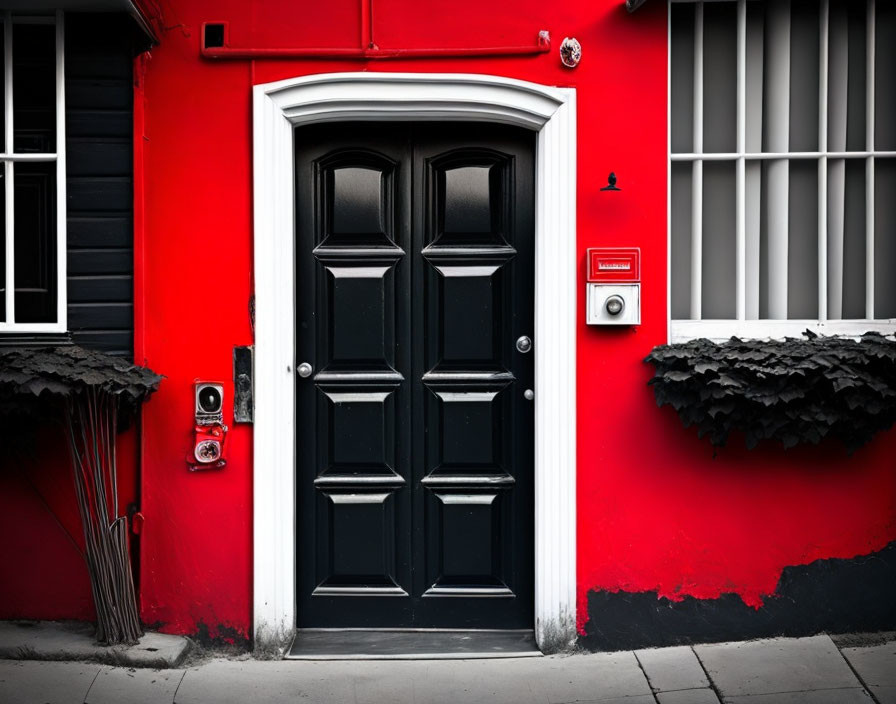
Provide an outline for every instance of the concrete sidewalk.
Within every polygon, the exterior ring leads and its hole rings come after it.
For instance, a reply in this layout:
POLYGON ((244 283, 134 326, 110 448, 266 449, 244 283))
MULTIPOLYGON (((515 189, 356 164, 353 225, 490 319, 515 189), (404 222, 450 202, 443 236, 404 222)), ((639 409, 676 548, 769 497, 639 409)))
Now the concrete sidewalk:
POLYGON ((0 702, 7 704, 157 704, 301 702, 305 704, 411 704, 463 703, 550 704, 599 702, 605 704, 802 704, 896 703, 896 639, 877 645, 839 648, 827 635, 800 639, 783 639, 597 654, 497 660, 413 661, 268 661, 215 659, 186 669, 149 670, 66 662, 0 661, 0 702))

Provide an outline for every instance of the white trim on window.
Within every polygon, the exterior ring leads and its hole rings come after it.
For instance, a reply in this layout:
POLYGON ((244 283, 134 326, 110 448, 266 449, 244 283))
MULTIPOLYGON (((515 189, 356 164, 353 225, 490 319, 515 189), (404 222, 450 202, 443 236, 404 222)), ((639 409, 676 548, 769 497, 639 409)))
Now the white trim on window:
POLYGON ((709 320, 674 320, 670 326, 669 343, 678 343, 703 338, 718 342, 727 340, 732 337, 762 339, 782 339, 786 337, 800 338, 806 329, 818 335, 858 337, 867 332, 878 332, 884 334, 896 334, 896 320, 830 320, 826 321, 814 320, 709 320))
POLYGON ((764 126, 770 151, 756 151, 762 147, 747 135, 747 119, 756 109, 756 95, 750 98, 749 71, 761 70, 761 40, 758 55, 748 30, 747 0, 737 0, 736 95, 737 122, 735 152, 703 152, 703 87, 704 1, 698 1, 694 7, 693 136, 692 152, 672 152, 672 43, 672 3, 685 0, 670 0, 668 7, 668 74, 669 138, 668 236, 669 268, 669 341, 678 342, 696 338, 761 337, 799 336, 807 328, 821 334, 855 335, 872 330, 888 333, 896 332, 896 320, 875 319, 874 282, 874 160, 896 158, 896 151, 876 150, 874 136, 875 0, 866 0, 866 107, 864 151, 846 151, 844 107, 832 117, 831 129, 838 136, 829 138, 829 110, 845 102, 846 70, 839 41, 845 31, 842 21, 832 25, 830 0, 819 2, 818 151, 788 151, 790 122, 790 0, 768 1, 774 16, 767 29, 765 55, 779 58, 777 70, 767 77, 766 95, 768 124, 764 126), (703 320, 703 164, 707 162, 733 162, 736 176, 734 319, 703 320), (800 159, 818 162, 818 320, 787 320, 788 270, 789 163, 800 159), (855 159, 865 161, 865 300, 863 320, 828 320, 829 309, 836 319, 841 306, 829 306, 829 296, 843 290, 843 248, 830 250, 828 240, 832 227, 843 233, 843 208, 830 193, 834 188, 842 200, 842 172, 829 177, 829 165, 855 159), (673 224, 672 163, 692 164, 689 319, 672 319, 672 228, 673 224), (771 319, 758 319, 758 224, 749 206, 758 189, 758 165, 768 161, 768 314, 771 319))
POLYGON ((254 212, 254 267, 256 295, 254 469, 254 636, 256 648, 274 650, 287 646, 296 627, 295 357, 294 170, 293 134, 295 125, 343 120, 453 120, 497 122, 530 128, 536 132, 535 239, 535 630, 542 649, 566 648, 576 637, 576 352, 576 122, 575 91, 494 76, 467 74, 362 73, 315 75, 254 86, 253 144, 254 212))
MULTIPOLYGON (((14 203, 13 164, 11 160, 3 161, 5 198, 5 276, 4 280, 5 298, 5 318, 0 324, 0 330, 13 324, 7 321, 15 321, 14 308, 15 304, 14 287, 14 203)), ((4 50, 4 105, 5 131, 4 152, 11 151, 14 137, 12 113, 13 97, 13 29, 10 11, 3 12, 4 50)))
POLYGON ((59 9, 54 16, 20 16, 8 11, 2 12, 4 39, 3 69, 5 81, 3 105, 5 119, 4 148, 0 154, 3 171, 6 204, 5 225, 6 232, 5 247, 6 262, 5 275, 5 301, 0 304, 5 306, 5 320, 0 322, 0 332, 46 333, 67 331, 67 253, 65 127, 64 14, 59 9), (57 278, 56 323, 15 323, 15 266, 14 171, 16 162, 56 162, 56 274, 57 278), (55 130, 56 148, 55 153, 29 153, 15 154, 14 148, 13 96, 13 24, 55 24, 55 45, 56 75, 55 86, 56 120, 55 130))

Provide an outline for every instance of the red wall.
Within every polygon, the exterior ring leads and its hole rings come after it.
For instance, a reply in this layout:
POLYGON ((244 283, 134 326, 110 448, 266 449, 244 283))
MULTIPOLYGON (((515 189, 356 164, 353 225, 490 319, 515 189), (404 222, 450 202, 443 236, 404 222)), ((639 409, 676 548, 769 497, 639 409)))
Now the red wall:
POLYGON ((582 298, 578 310, 578 558, 581 627, 588 590, 656 591, 668 597, 712 597, 731 591, 755 607, 773 590, 783 567, 825 557, 848 557, 877 550, 896 537, 896 476, 891 470, 896 434, 881 437, 850 459, 837 447, 799 451, 726 449, 717 453, 684 428, 670 409, 657 409, 647 383, 651 370, 640 361, 654 345, 666 342, 667 291, 666 170, 666 18, 664 2, 652 2, 633 16, 624 12, 622 0, 503 0, 373 1, 373 35, 380 48, 530 44, 540 29, 551 30, 554 50, 538 57, 383 61, 209 61, 198 55, 202 21, 228 21, 231 46, 356 47, 363 31, 357 0, 299 3, 288 0, 162 0, 157 20, 162 44, 152 50, 137 100, 146 107, 142 134, 145 215, 138 217, 138 357, 168 378, 145 409, 142 450, 142 615, 164 630, 239 639, 250 635, 252 575, 251 516, 252 504, 251 427, 231 425, 227 468, 218 472, 188 473, 184 459, 190 442, 193 379, 223 380, 232 399, 231 347, 252 342, 247 305, 252 291, 250 85, 310 73, 365 70, 490 73, 578 89, 578 245, 580 290, 584 292, 584 249, 597 245, 640 246, 643 254, 643 326, 620 331, 585 328, 582 298), (578 37, 585 56, 576 70, 562 68, 556 50, 564 36, 578 37), (600 193, 609 171, 617 172, 621 193, 600 193))
MULTIPOLYGON (((67 619, 92 620, 95 614, 84 553, 84 535, 78 511, 67 439, 61 426, 48 426, 18 449, 4 447, 0 456, 0 587, 0 619, 67 619)), ((129 504, 136 501, 136 433, 132 430, 121 434, 117 446, 119 503, 121 514, 126 513, 129 504)))

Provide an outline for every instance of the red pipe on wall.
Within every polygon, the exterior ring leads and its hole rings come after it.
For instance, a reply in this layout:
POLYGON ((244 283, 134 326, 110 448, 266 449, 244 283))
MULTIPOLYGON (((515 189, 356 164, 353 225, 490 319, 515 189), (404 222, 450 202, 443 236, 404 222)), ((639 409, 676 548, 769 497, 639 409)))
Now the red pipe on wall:
POLYGON ((134 91, 133 96, 133 155, 133 233, 134 277, 133 281, 134 311, 134 360, 136 364, 145 364, 146 357, 145 340, 145 278, 144 274, 145 216, 145 84, 146 66, 149 56, 148 52, 139 55, 134 59, 133 66, 134 91))
POLYGON ((550 51, 550 33, 546 30, 539 31, 535 45, 523 45, 488 47, 428 48, 400 49, 382 49, 376 45, 374 38, 373 0, 359 0, 359 9, 361 32, 359 48, 347 48, 284 47, 280 48, 262 47, 233 47, 228 45, 228 22, 203 22, 201 30, 201 56, 211 59, 332 59, 337 60, 354 59, 367 60, 433 58, 516 56, 537 55, 550 51), (223 46, 208 46, 206 35, 208 25, 222 25, 224 30, 223 46))
POLYGON ((382 49, 376 46, 371 39, 368 46, 360 48, 240 47, 206 47, 205 37, 206 27, 210 24, 223 24, 205 22, 202 26, 201 56, 211 59, 296 59, 341 60, 348 59, 377 60, 390 59, 484 57, 537 55, 549 52, 551 44, 549 31, 544 30, 540 31, 535 44, 497 47, 420 48, 408 49, 382 49))

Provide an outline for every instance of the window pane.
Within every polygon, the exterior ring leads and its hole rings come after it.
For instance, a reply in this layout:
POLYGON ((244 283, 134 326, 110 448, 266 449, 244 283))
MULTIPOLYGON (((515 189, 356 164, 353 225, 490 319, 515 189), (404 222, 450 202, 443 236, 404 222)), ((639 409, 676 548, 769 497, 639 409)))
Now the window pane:
POLYGON ((5 303, 6 289, 6 224, 5 211, 6 207, 5 198, 5 182, 4 167, 0 163, 0 322, 6 322, 6 307, 5 303))
POLYGON ((790 162, 789 187, 789 214, 787 304, 787 318, 792 319, 818 319, 818 215, 817 211, 818 195, 818 162, 814 160, 795 160, 790 162))
POLYGON ((791 151, 816 151, 818 147, 819 99, 819 0, 794 0, 791 7, 791 52, 790 147, 791 151))
POLYGON ((865 305, 866 283, 866 258, 865 159, 849 159, 846 164, 845 221, 844 248, 843 318, 848 319, 862 319, 866 317, 865 305))
POLYGON ((828 280, 827 291, 829 320, 865 318, 865 161, 861 159, 831 159, 828 168, 828 202, 827 207, 828 229, 828 280))
POLYGON ((848 92, 847 129, 847 149, 851 151, 864 151, 866 146, 866 21, 865 4, 844 0, 838 0, 848 7, 848 92))
POLYGON ((691 163, 674 162, 671 171, 671 209, 672 213, 671 234, 671 311, 672 319, 690 319, 691 261, 691 215, 693 168, 691 163))
POLYGON ((14 148, 16 152, 39 152, 46 153, 55 152, 55 27, 51 25, 35 25, 13 24, 13 100, 14 148))
POLYGON ((671 4, 672 37, 671 42, 671 146, 672 152, 689 153, 693 151, 693 123, 694 33, 694 4, 671 4))
POLYGON ((893 273, 893 268, 896 261, 896 200, 893 195, 896 191, 896 159, 876 159, 874 179, 875 191, 875 221, 874 282, 875 318, 880 319, 896 318, 896 277, 893 273))
POLYGON ((702 319, 732 319, 736 317, 736 271, 735 164, 731 162, 705 162, 703 167, 704 191, 703 198, 702 319))
POLYGON ((763 150, 767 152, 787 152, 790 147, 789 141, 790 123, 788 118, 791 99, 791 19, 789 3, 774 2, 765 4, 763 73, 763 117, 762 121, 763 139, 763 150))
POLYGON ((883 151, 896 149, 896 91, 893 87, 896 68, 896 3, 877 1, 876 6, 875 76, 875 97, 876 105, 875 128, 875 149, 883 151))
POLYGON ((15 222, 15 318, 17 323, 56 322, 57 284, 55 162, 21 163, 14 164, 15 222))
POLYGON ((762 149, 762 131, 764 48, 764 7, 757 3, 748 3, 746 21, 746 87, 745 123, 746 151, 759 153, 762 149))
POLYGON ((734 152, 736 148, 737 106, 736 101, 737 79, 737 3, 704 3, 704 151, 709 152, 734 152))
POLYGON ((5 98, 5 78, 6 72, 2 68, 5 55, 5 38, 4 23, 0 21, 0 152, 5 151, 5 116, 6 116, 4 104, 5 98))

